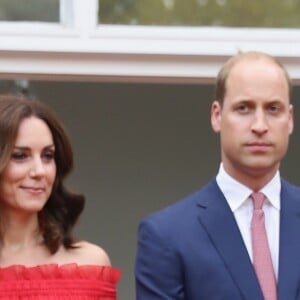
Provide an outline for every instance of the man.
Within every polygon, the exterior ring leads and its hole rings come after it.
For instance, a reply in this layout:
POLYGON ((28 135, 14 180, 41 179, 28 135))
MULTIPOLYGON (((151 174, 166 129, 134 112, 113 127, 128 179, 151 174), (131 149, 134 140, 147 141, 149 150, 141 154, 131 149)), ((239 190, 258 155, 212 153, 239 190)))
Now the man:
POLYGON ((221 69, 217 79, 216 98, 212 105, 211 114, 211 122, 213 130, 220 134, 221 156, 222 161, 217 176, 199 191, 179 202, 151 215, 141 222, 139 229, 138 248, 136 259, 136 288, 138 300, 241 300, 263 300, 276 299, 285 300, 300 299, 300 189, 288 183, 280 177, 279 171, 280 163, 287 152, 289 137, 293 130, 293 108, 290 102, 290 81, 287 73, 279 62, 267 54, 256 52, 248 52, 239 54, 229 59, 221 69), (261 207, 257 207, 257 194, 261 200, 261 207))

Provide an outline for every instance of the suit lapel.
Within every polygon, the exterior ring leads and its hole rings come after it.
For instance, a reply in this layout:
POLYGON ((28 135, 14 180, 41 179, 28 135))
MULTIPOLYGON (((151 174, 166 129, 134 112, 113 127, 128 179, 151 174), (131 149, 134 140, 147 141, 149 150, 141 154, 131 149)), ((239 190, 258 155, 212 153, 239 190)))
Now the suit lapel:
POLYGON ((200 213, 199 220, 206 230, 210 238, 216 249, 222 258, 227 269, 239 289, 243 299, 251 300, 255 299, 258 300, 263 299, 255 273, 246 248, 243 241, 239 230, 232 212, 229 207, 225 198, 217 185, 216 181, 212 181, 203 192, 201 199, 198 203, 200 213))
POLYGON ((286 182, 282 180, 281 201, 280 224, 280 237, 279 268, 278 283, 279 281, 278 294, 278 299, 282 300, 291 299, 296 299, 299 281, 300 267, 300 194, 299 196, 300 190, 290 185, 286 182))

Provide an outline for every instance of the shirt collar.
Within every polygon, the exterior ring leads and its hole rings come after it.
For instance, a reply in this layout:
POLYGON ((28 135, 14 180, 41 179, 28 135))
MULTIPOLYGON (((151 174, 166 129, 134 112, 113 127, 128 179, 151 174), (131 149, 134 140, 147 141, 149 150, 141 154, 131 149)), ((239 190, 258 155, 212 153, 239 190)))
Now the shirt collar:
MULTIPOLYGON (((249 197, 253 191, 230 176, 225 170, 222 163, 220 165, 219 171, 216 178, 217 183, 224 195, 230 207, 233 212, 239 208, 249 197)), ((276 209, 280 210, 280 196, 281 184, 279 171, 277 171, 273 178, 260 190, 267 198, 271 205, 275 207, 276 209)))

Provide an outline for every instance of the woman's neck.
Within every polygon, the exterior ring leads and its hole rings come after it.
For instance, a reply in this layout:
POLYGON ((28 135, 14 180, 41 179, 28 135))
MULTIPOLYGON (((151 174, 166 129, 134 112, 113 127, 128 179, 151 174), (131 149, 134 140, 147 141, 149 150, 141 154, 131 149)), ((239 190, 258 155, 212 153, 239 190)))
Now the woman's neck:
POLYGON ((2 248, 11 248, 11 250, 15 250, 36 245, 41 243, 41 232, 40 234, 38 219, 37 214, 31 215, 16 215, 10 216, 7 215, 2 218, 2 215, 1 218, 3 221, 1 225, 2 239, 2 248))

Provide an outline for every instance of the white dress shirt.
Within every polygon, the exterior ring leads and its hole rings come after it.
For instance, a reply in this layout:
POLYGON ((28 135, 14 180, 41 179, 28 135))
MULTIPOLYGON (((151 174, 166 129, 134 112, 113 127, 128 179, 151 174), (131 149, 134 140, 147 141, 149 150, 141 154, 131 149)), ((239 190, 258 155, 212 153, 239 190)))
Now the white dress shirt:
MULTIPOLYGON (((217 183, 224 195, 233 213, 252 262, 253 260, 251 241, 251 221, 253 209, 253 203, 250 197, 253 191, 231 177, 224 169, 223 164, 221 164, 216 179, 217 183)), ((263 206, 265 217, 265 223, 267 234, 269 244, 276 278, 278 277, 279 243, 280 207, 280 196, 281 184, 279 172, 277 172, 270 182, 260 190, 267 198, 263 206)))

